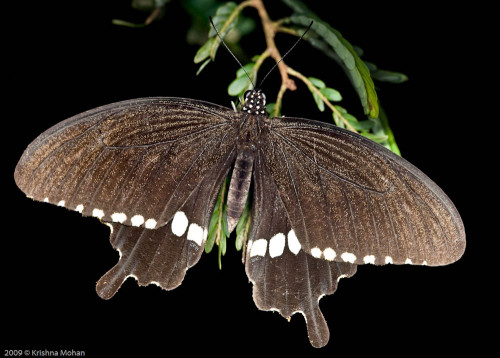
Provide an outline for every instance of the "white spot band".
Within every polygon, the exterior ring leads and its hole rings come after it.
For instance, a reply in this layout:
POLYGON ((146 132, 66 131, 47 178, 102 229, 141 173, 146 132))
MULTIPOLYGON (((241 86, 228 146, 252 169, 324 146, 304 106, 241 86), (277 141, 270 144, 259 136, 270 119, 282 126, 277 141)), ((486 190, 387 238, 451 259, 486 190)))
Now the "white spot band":
POLYGON ((172 228, 171 226, 172 231, 175 235, 180 237, 181 236, 186 232, 188 225, 188 220, 184 212, 180 211, 178 211, 174 216, 172 222, 172 228))

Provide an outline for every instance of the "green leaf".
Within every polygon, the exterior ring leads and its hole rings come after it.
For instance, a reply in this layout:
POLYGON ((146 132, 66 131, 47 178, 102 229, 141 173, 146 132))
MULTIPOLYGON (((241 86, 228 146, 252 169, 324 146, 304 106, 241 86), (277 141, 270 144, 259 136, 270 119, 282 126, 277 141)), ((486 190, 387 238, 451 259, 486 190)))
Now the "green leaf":
POLYGON ((307 36, 304 38, 314 46, 324 49, 326 43, 336 55, 331 57, 341 64, 347 74, 359 97, 366 114, 373 118, 377 118, 379 110, 377 96, 373 82, 368 68, 360 58, 351 44, 338 32, 312 12, 301 2, 296 0, 281 0, 296 12, 290 18, 291 23, 303 26, 307 26, 314 20, 311 29, 317 36, 307 36), (322 46, 318 46, 318 38, 324 42, 322 46))
POLYGON ((199 68, 197 72, 196 71, 196 75, 199 75, 204 68, 211 62, 211 59, 209 58, 205 60, 206 61, 202 63, 199 68))
POLYGON ((120 26, 135 28, 141 28, 146 26, 146 24, 144 23, 140 23, 138 24, 134 23, 119 19, 112 19, 112 24, 120 26))
POLYGON ((210 38, 197 52, 194 58, 194 63, 199 63, 207 59, 210 55, 211 50, 215 40, 214 38, 210 38))
POLYGON ((370 133, 362 133, 362 135, 378 143, 382 144, 387 140, 388 136, 383 134, 377 135, 370 133))
MULTIPOLYGON (((214 24, 222 36, 230 30, 234 26, 234 22, 237 20, 237 16, 233 16, 233 14, 237 8, 237 4, 233 2, 228 2, 223 4, 217 9, 216 13, 213 17, 212 20, 214 24), (228 19, 231 22, 227 23, 228 19)), ((210 28, 208 36, 211 37, 215 37, 216 33, 212 26, 210 28)))
POLYGON ((320 91, 329 101, 341 101, 342 99, 342 97, 340 93, 336 90, 332 88, 321 88, 320 91))
POLYGON ((401 156, 401 153, 399 148, 395 140, 395 138, 393 133, 389 125, 387 117, 385 112, 381 106, 380 105, 379 121, 383 130, 383 131, 387 136, 387 144, 388 148, 396 154, 400 156, 401 156))
POLYGON ((321 80, 317 78, 313 77, 308 77, 308 79, 312 82, 314 86, 320 89, 324 88, 326 87, 325 83, 321 80))
MULTIPOLYGON (((275 106, 276 108, 276 103, 272 102, 266 104, 266 111, 270 116, 274 116, 275 106)), ((277 116, 280 116, 280 114, 279 112, 277 116)))
POLYGON ((390 71, 384 70, 377 70, 372 73, 372 77, 376 80, 384 82, 397 83, 402 83, 408 80, 408 78, 405 74, 397 72, 390 71))
POLYGON ((228 87, 228 94, 231 96, 239 96, 244 92, 245 92, 251 83, 248 78, 245 76, 243 77, 239 77, 232 81, 230 85, 228 87))
POLYGON ((311 92, 318 108, 321 112, 323 112, 325 108, 324 103, 322 99, 316 92, 312 91, 311 92))
POLYGON ((207 236, 207 240, 205 246, 205 252, 208 253, 212 250, 217 238, 227 237, 227 235, 226 203, 225 203, 229 180, 230 178, 229 174, 224 181, 219 193, 210 222, 207 236))
POLYGON ((236 76, 239 77, 245 77, 250 74, 252 70, 255 65, 256 64, 252 62, 243 66, 243 68, 239 68, 236 73, 236 76), (244 68, 245 70, 242 69, 244 68), (246 74, 245 72, 246 70, 246 74))
POLYGON ((344 122, 337 113, 333 112, 332 111, 333 118, 336 125, 337 126, 341 128, 345 128, 345 124, 344 122))
POLYGON ((357 121, 358 120, 354 121, 351 120, 345 116, 344 116, 348 121, 357 131, 362 132, 366 132, 370 130, 373 126, 373 122, 369 120, 357 121))
POLYGON ((236 238, 235 245, 237 250, 240 251, 243 247, 247 240, 249 232, 250 224, 251 213, 250 208, 250 196, 248 196, 246 204, 242 214, 239 220, 235 229, 236 233, 236 238))
MULTIPOLYGON (((227 32, 235 25, 238 19, 239 11, 239 7, 233 2, 227 2, 219 7, 213 19, 214 24, 223 38, 227 32)), ((218 48, 220 44, 220 42, 214 29, 210 26, 209 35, 209 39, 205 42, 197 52, 194 59, 195 64, 206 60, 209 57, 214 60, 218 48)), ((200 67, 199 72, 203 69, 200 67)))

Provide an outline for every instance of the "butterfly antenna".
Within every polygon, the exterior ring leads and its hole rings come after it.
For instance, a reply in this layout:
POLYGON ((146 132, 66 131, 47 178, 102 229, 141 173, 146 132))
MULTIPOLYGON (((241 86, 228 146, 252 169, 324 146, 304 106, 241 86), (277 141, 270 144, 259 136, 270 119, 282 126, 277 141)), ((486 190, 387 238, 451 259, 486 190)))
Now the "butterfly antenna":
POLYGON ((224 41, 222 37, 214 24, 211 15, 209 18, 211 24, 219 38, 221 42, 227 50, 233 57, 243 70, 251 83, 253 87, 253 89, 255 89, 255 85, 252 80, 248 73, 244 67, 238 59, 232 52, 228 47, 224 41))
POLYGON ((264 77, 260 83, 259 88, 261 88, 263 83, 265 80, 269 75, 279 64, 293 49, 302 39, 305 35, 310 29, 313 23, 313 21, 312 20, 308 27, 305 31, 294 44, 281 58, 278 62, 276 62, 274 66, 271 69, 264 77))

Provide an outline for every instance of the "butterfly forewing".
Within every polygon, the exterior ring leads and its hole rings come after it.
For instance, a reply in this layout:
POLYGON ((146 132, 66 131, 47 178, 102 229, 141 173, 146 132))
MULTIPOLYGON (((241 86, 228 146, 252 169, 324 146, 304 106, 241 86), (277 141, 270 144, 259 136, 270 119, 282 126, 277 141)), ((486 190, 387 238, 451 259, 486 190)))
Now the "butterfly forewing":
POLYGON ((461 220, 453 204, 437 185, 410 163, 381 146, 361 136, 330 125, 304 119, 292 118, 273 118, 268 131, 263 131, 261 150, 293 228, 303 248, 314 257, 350 263, 397 264, 411 263, 415 264, 442 265, 456 261, 463 253, 465 245, 465 234, 461 220))
POLYGON ((161 226, 171 219, 211 169, 228 170, 227 159, 235 149, 235 130, 230 118, 235 113, 229 109, 199 101, 170 98, 147 98, 108 105, 79 115, 60 123, 39 136, 26 150, 16 168, 15 175, 16 183, 28 196, 72 209, 108 222, 117 222, 132 226, 144 226, 151 229, 161 226))

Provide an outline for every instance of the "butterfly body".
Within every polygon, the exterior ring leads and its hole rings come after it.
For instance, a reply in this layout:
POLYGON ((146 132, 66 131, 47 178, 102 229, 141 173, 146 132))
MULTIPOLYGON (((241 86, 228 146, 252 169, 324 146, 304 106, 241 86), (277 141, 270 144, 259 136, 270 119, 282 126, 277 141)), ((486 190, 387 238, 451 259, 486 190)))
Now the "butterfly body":
POLYGON ((352 276, 359 264, 396 264, 443 265, 459 260, 465 248, 465 232, 458 212, 444 192, 423 173, 405 160, 366 138, 328 124, 292 117, 268 118, 264 115, 265 97, 259 90, 246 93, 244 107, 239 112, 202 101, 178 98, 144 98, 107 105, 78 115, 56 125, 43 133, 28 146, 15 169, 15 182, 29 197, 80 212, 85 216, 94 216, 111 227, 111 245, 120 252, 120 261, 97 282, 97 294, 107 299, 113 296, 127 277, 135 277, 140 285, 155 284, 167 290, 177 287, 182 281, 188 268, 197 263, 203 251, 214 206, 224 179, 232 169, 227 202, 228 229, 233 230, 251 194, 251 221, 246 250, 245 270, 254 287, 254 301, 262 310, 278 310, 286 318, 299 311, 305 315, 311 343, 318 347, 327 344, 329 332, 318 305, 319 298, 335 291, 339 278, 352 276))

